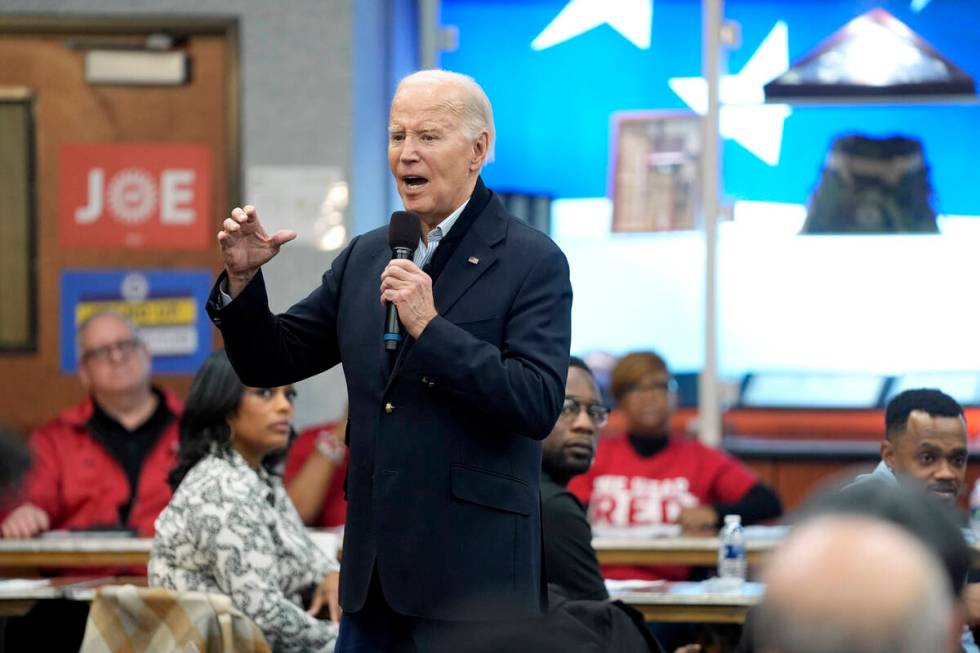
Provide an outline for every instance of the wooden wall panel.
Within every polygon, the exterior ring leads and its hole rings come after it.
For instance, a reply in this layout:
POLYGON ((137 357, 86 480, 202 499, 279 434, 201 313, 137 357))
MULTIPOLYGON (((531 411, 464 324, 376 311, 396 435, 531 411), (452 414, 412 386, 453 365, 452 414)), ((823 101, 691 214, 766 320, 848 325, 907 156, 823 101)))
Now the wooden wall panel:
MULTIPOLYGON (((48 28, 32 32, 20 25, 8 32, 0 22, 0 86, 22 86, 31 89, 36 98, 37 133, 38 311, 38 353, 0 356, 0 420, 27 431, 52 417, 61 409, 83 398, 76 377, 59 372, 59 276, 64 268, 208 268, 217 272, 220 263, 216 245, 204 250, 79 249, 61 250, 58 241, 58 154, 61 144, 75 142, 124 142, 201 143, 211 146, 213 166, 211 233, 216 233, 228 207, 239 198, 230 195, 238 183, 237 136, 237 39, 224 34, 191 34, 183 46, 192 58, 191 82, 177 87, 91 86, 84 79, 83 50, 70 48, 66 42, 79 36, 89 39, 100 32, 99 24, 87 25, 76 33, 48 28)), ((185 396, 191 376, 183 375, 156 379, 163 385, 185 396)), ((114 20, 110 32, 119 32, 119 20, 114 20)), ((140 37, 147 32, 134 28, 132 33, 140 37)))

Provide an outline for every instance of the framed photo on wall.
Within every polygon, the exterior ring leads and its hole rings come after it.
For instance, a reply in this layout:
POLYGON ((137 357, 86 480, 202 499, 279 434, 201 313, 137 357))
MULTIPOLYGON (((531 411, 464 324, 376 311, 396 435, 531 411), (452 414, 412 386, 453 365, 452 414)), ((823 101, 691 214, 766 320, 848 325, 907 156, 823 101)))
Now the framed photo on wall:
POLYGON ((691 230, 699 227, 699 209, 701 162, 701 117, 692 112, 651 111, 614 114, 610 182, 610 193, 613 204, 612 232, 641 232, 691 230))

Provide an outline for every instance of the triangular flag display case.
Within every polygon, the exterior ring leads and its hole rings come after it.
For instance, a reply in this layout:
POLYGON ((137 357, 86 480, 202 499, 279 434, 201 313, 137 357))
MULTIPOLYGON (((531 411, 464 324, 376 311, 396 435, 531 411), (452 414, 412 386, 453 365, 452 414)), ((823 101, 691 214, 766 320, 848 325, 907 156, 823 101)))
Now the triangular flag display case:
POLYGON ((765 100, 779 102, 813 99, 850 99, 919 96, 975 96, 975 84, 972 78, 887 11, 876 8, 852 20, 783 73, 764 86, 765 100))

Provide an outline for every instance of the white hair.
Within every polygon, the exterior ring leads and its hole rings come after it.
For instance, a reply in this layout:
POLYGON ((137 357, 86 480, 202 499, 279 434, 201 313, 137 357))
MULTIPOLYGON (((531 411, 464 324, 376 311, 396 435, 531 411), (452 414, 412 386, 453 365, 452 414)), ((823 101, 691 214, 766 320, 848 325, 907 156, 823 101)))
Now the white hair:
POLYGON ((460 115, 468 138, 476 139, 484 131, 488 136, 488 142, 486 163, 493 161, 495 138, 495 131, 492 106, 482 87, 470 76, 450 71, 437 69, 428 69, 409 74, 400 81, 396 90, 396 94, 405 86, 417 86, 446 84, 454 86, 462 92, 463 105, 450 104, 449 108, 460 115))
POLYGON ((92 323, 106 317, 111 317, 126 325, 132 333, 133 337, 142 341, 139 329, 131 317, 115 310, 98 310, 80 321, 76 328, 75 341, 75 353, 77 361, 81 361, 83 354, 83 340, 85 332, 88 330, 92 323))

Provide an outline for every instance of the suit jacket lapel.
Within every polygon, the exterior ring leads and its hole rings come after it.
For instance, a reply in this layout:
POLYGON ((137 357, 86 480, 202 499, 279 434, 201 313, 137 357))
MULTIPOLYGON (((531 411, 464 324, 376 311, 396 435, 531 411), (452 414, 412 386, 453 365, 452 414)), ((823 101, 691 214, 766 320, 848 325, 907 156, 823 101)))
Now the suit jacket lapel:
POLYGON ((473 229, 468 233, 446 266, 433 288, 433 292, 436 310, 441 315, 446 315, 469 287, 479 279, 493 265, 497 258, 491 247, 480 235, 475 224, 473 229))

